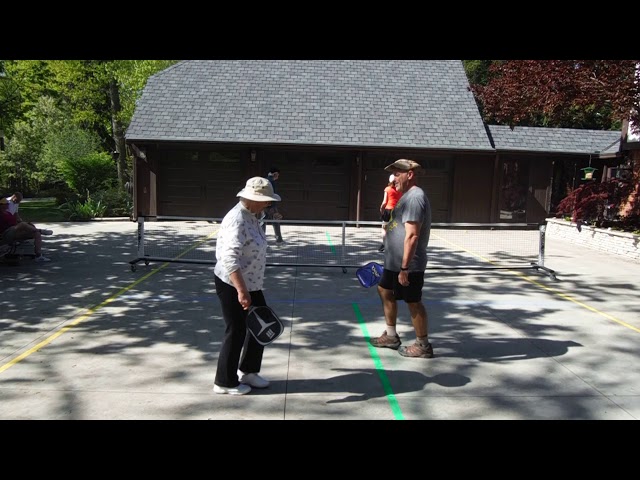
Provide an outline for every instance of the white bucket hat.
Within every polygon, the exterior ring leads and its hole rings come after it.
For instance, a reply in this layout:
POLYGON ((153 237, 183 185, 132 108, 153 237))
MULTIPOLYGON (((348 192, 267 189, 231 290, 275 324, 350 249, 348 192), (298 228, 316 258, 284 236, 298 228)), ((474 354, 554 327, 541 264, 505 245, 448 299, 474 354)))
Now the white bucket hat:
POLYGON ((237 194, 237 197, 241 197, 249 200, 265 202, 274 201, 281 201, 281 197, 274 193, 272 185, 268 179, 261 177, 253 177, 247 180, 245 187, 237 194))

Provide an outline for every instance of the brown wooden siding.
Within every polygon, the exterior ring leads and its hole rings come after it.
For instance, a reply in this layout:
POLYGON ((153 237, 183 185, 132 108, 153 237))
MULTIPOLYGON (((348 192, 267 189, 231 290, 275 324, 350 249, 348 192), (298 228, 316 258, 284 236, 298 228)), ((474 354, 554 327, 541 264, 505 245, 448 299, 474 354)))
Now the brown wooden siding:
POLYGON ((530 186, 527 204, 527 222, 534 223, 543 223, 549 215, 553 168, 553 161, 549 158, 537 158, 532 160, 530 172, 530 186))
POLYGON ((354 152, 325 150, 307 151, 300 149, 289 150, 257 150, 256 157, 264 168, 257 174, 265 177, 272 166, 278 167, 281 171, 277 186, 277 192, 283 198, 278 208, 287 220, 350 220, 352 182, 351 167, 355 159, 354 152))
POLYGON ((455 158, 453 181, 453 196, 451 222, 456 223, 485 223, 491 221, 491 209, 493 189, 494 161, 494 156, 474 157, 461 157, 455 158))
POLYGON ((237 203, 236 195, 245 183, 244 173, 247 169, 247 158, 242 152, 225 150, 213 151, 181 150, 164 150, 159 153, 158 196, 158 215, 173 216, 220 217, 237 203))
POLYGON ((383 168, 399 158, 412 158, 427 167, 417 180, 430 198, 433 222, 504 222, 507 192, 512 187, 503 183, 516 170, 519 183, 524 183, 526 198, 521 210, 517 207, 509 221, 539 222, 546 218, 551 188, 552 164, 557 157, 514 153, 496 155, 441 151, 436 152, 317 147, 186 144, 138 144, 146 159, 138 156, 135 163, 135 214, 220 218, 238 201, 236 195, 250 176, 265 176, 272 165, 282 169, 277 191, 282 197, 281 210, 288 220, 350 220, 379 221, 379 208, 389 174, 383 168), (505 162, 518 163, 517 169, 505 170, 505 162))
POLYGON ((361 220, 370 221, 380 220, 379 208, 382 201, 384 190, 388 183, 389 173, 383 168, 399 158, 409 158, 417 161, 426 168, 419 174, 418 185, 425 190, 429 198, 432 210, 432 222, 448 222, 450 207, 450 160, 448 155, 439 154, 409 153, 388 152, 384 153, 375 152, 364 155, 361 220))

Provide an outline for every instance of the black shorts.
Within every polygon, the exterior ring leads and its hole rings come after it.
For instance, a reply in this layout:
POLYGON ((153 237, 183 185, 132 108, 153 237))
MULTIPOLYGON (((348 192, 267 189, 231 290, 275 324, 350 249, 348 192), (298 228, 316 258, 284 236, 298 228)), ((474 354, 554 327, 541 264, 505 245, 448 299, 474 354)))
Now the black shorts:
POLYGON ((385 222, 388 222, 390 219, 392 210, 388 209, 385 209, 382 214, 381 216, 381 220, 385 222))
POLYGON ((424 284, 424 280, 425 272, 409 272, 409 285, 405 287, 400 284, 398 280, 399 272, 396 272, 384 269, 378 285, 382 288, 393 291, 396 300, 403 300, 408 303, 416 303, 421 301, 422 297, 422 291, 424 284))

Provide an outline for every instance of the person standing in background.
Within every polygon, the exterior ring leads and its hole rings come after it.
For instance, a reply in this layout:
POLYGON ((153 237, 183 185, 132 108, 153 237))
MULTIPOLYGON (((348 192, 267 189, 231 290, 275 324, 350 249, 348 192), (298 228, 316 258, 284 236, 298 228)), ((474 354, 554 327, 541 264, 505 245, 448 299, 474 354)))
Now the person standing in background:
POLYGON ((382 226, 382 242, 378 250, 380 252, 384 252, 385 247, 384 242, 386 231, 386 225, 390 220, 392 212, 396 205, 402 195, 403 194, 396 189, 394 181, 394 176, 392 173, 389 177, 388 184, 385 188, 382 203, 380 207, 381 219, 383 223, 382 226))
POLYGON ((270 382, 260 375, 264 346, 257 342, 247 329, 247 318, 248 310, 252 305, 265 307, 266 301, 262 290, 266 265, 267 240, 258 219, 266 207, 275 201, 280 201, 280 197, 274 193, 271 184, 266 178, 255 177, 248 179, 245 186, 237 195, 241 200, 223 217, 218 234, 215 254, 217 261, 214 268, 214 279, 217 295, 221 303, 223 319, 226 327, 219 354, 213 390, 217 394, 246 395, 253 388, 267 388, 270 382))
MULTIPOLYGON (((279 180, 280 170, 278 167, 272 167, 268 173, 267 178, 271 184, 274 193, 277 193, 277 181, 279 180)), ((275 205, 271 205, 264 210, 265 214, 265 219, 273 221, 282 219, 282 216, 275 205)), ((277 244, 283 243, 283 240, 281 232, 281 227, 280 223, 274 221, 272 224, 277 244)), ((266 228, 267 224, 263 222, 262 227, 266 235, 266 228)))

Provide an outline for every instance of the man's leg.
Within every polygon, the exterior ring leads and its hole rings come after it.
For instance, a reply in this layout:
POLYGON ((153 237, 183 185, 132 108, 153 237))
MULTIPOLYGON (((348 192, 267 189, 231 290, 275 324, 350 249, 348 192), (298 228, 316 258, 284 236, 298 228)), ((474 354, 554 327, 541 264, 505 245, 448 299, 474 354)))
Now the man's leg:
POLYGON ((41 253, 42 238, 39 230, 32 225, 25 222, 21 222, 16 225, 16 240, 21 241, 33 238, 34 240, 35 253, 36 257, 40 257, 41 253))
POLYGON ((381 287, 378 284, 378 292, 382 303, 385 320, 386 325, 395 328, 397 319, 397 302, 393 293, 393 290, 389 290, 381 287))
POLYGON ((396 331, 397 311, 397 302, 393 293, 393 290, 386 289, 378 285, 377 289, 382 303, 385 319, 386 329, 380 337, 372 338, 370 343, 376 347, 380 347, 396 349, 402 344, 396 331))
POLYGON ((428 315, 424 305, 421 301, 414 303, 407 303, 411 317, 412 322, 416 335, 416 337, 420 340, 424 339, 424 344, 428 343, 428 315))
POLYGON ((433 358, 433 348, 431 344, 428 340, 428 318, 426 309, 421 301, 415 302, 407 303, 411 316, 412 322, 417 338, 415 343, 409 346, 402 346, 397 350, 403 357, 424 358, 433 358))
POLYGON ((281 227, 279 223, 272 223, 277 242, 281 242, 283 241, 281 233, 281 227))

